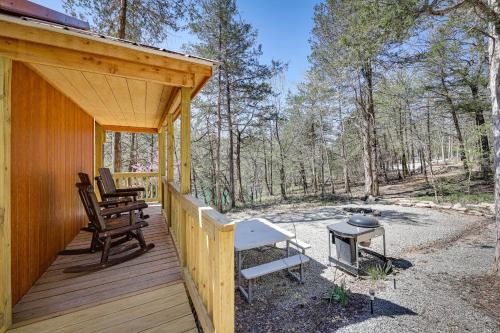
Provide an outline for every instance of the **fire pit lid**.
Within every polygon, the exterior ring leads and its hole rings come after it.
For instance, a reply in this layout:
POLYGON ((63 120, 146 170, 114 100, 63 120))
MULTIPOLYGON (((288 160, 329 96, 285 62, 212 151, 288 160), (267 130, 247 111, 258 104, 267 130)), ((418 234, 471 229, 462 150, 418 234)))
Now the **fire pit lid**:
POLYGON ((349 224, 355 226, 367 228, 373 228, 378 227, 381 225, 380 224, 377 219, 376 219, 372 217, 358 214, 354 214, 347 222, 349 224))

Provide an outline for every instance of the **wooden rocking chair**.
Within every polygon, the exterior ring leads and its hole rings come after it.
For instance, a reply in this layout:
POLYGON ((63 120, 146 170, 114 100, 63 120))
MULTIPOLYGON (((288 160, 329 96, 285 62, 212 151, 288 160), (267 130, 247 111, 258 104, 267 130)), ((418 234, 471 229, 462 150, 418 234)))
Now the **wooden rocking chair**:
MULTIPOLYGON (((76 255, 88 253, 93 253, 99 250, 102 245, 96 238, 96 230, 93 224, 89 221, 87 226, 81 228, 80 230, 92 233, 93 236, 90 247, 86 248, 72 249, 67 249, 63 250, 58 253, 60 255, 76 255)), ((126 205, 132 203, 131 199, 127 198, 116 199, 102 202, 98 202, 99 208, 104 208, 117 207, 121 205, 126 205)), ((80 183, 88 186, 92 186, 89 175, 85 173, 81 172, 78 175, 80 179, 80 183)), ((123 241, 121 242, 114 242, 112 246, 120 245, 123 241)), ((79 194, 81 199, 83 200, 82 195, 79 189, 79 194)), ((115 216, 120 218, 120 214, 116 214, 115 216)), ((104 218, 110 218, 113 216, 107 216, 104 218)), ((78 188, 79 184, 76 184, 78 188)))
MULTIPOLYGON (((109 168, 99 168, 99 176, 95 177, 100 194, 103 201, 107 201, 112 200, 118 198, 130 198, 134 201, 138 201, 139 192, 144 192, 146 188, 142 187, 116 188, 116 186, 113 177, 109 168)), ((150 218, 149 216, 144 214, 141 209, 140 213, 140 217, 144 219, 150 218)), ((140 201, 144 202, 143 200, 140 201)))
POLYGON ((132 203, 115 207, 101 209, 92 186, 87 184, 79 183, 77 185, 81 199, 88 217, 93 233, 91 248, 92 252, 99 250, 102 251, 101 259, 99 263, 75 266, 64 269, 64 273, 73 273, 98 270, 118 264, 127 261, 143 254, 154 248, 154 244, 146 244, 142 232, 141 228, 148 226, 147 222, 141 220, 136 222, 136 211, 148 206, 143 203, 132 203), (131 240, 135 238, 139 244, 131 244, 115 248, 115 247, 131 240), (133 249, 138 247, 140 248, 123 256, 111 258, 110 257, 133 249), (113 216, 124 213, 128 213, 116 218, 104 218, 107 216, 113 216))

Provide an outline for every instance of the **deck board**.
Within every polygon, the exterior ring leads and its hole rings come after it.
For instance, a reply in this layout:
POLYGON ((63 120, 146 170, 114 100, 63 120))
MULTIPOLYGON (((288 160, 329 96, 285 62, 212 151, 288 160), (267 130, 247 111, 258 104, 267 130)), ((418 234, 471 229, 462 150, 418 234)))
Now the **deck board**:
MULTIPOLYGON (((71 256, 58 256, 44 274, 36 282, 29 291, 13 308, 13 328, 8 332, 144 332, 185 332, 196 328, 192 312, 182 280, 178 257, 171 236, 167 234, 163 218, 159 212, 159 208, 150 208, 148 212, 151 216, 148 220, 149 226, 143 230, 146 241, 155 243, 155 248, 143 255, 130 261, 95 272, 69 274, 63 273, 63 269, 73 265, 99 261, 100 253, 71 256)), ((76 248, 86 246, 90 243, 90 233, 80 232, 66 248, 76 248)))

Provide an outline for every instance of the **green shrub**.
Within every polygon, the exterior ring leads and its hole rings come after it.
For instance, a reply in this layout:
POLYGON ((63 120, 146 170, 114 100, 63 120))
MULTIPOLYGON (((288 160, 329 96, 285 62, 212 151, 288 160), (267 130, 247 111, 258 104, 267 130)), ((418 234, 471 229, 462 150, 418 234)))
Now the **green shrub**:
POLYGON ((382 265, 378 264, 373 266, 368 267, 366 271, 368 275, 369 275, 371 280, 376 281, 381 280, 385 280, 390 273, 392 269, 392 265, 390 263, 386 263, 388 264, 382 265))
POLYGON ((347 308, 349 295, 350 291, 347 287, 346 289, 345 283, 339 284, 341 285, 336 284, 331 288, 323 295, 323 299, 324 299, 328 300, 331 304, 332 301, 337 301, 344 309, 347 308))

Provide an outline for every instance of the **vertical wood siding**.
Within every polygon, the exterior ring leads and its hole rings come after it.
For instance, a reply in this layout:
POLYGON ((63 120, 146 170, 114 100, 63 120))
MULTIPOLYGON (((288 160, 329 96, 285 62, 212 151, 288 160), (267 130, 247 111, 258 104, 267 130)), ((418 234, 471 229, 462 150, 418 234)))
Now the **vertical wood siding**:
POLYGON ((49 84, 27 66, 18 62, 14 62, 12 80, 12 135, 11 140, 12 162, 12 185, 11 190, 12 206, 12 300, 14 305, 23 296, 51 263, 58 251, 62 250, 74 237, 85 223, 84 212, 74 184, 78 181, 77 173, 83 171, 92 174, 93 168, 93 119, 72 101, 49 84))

